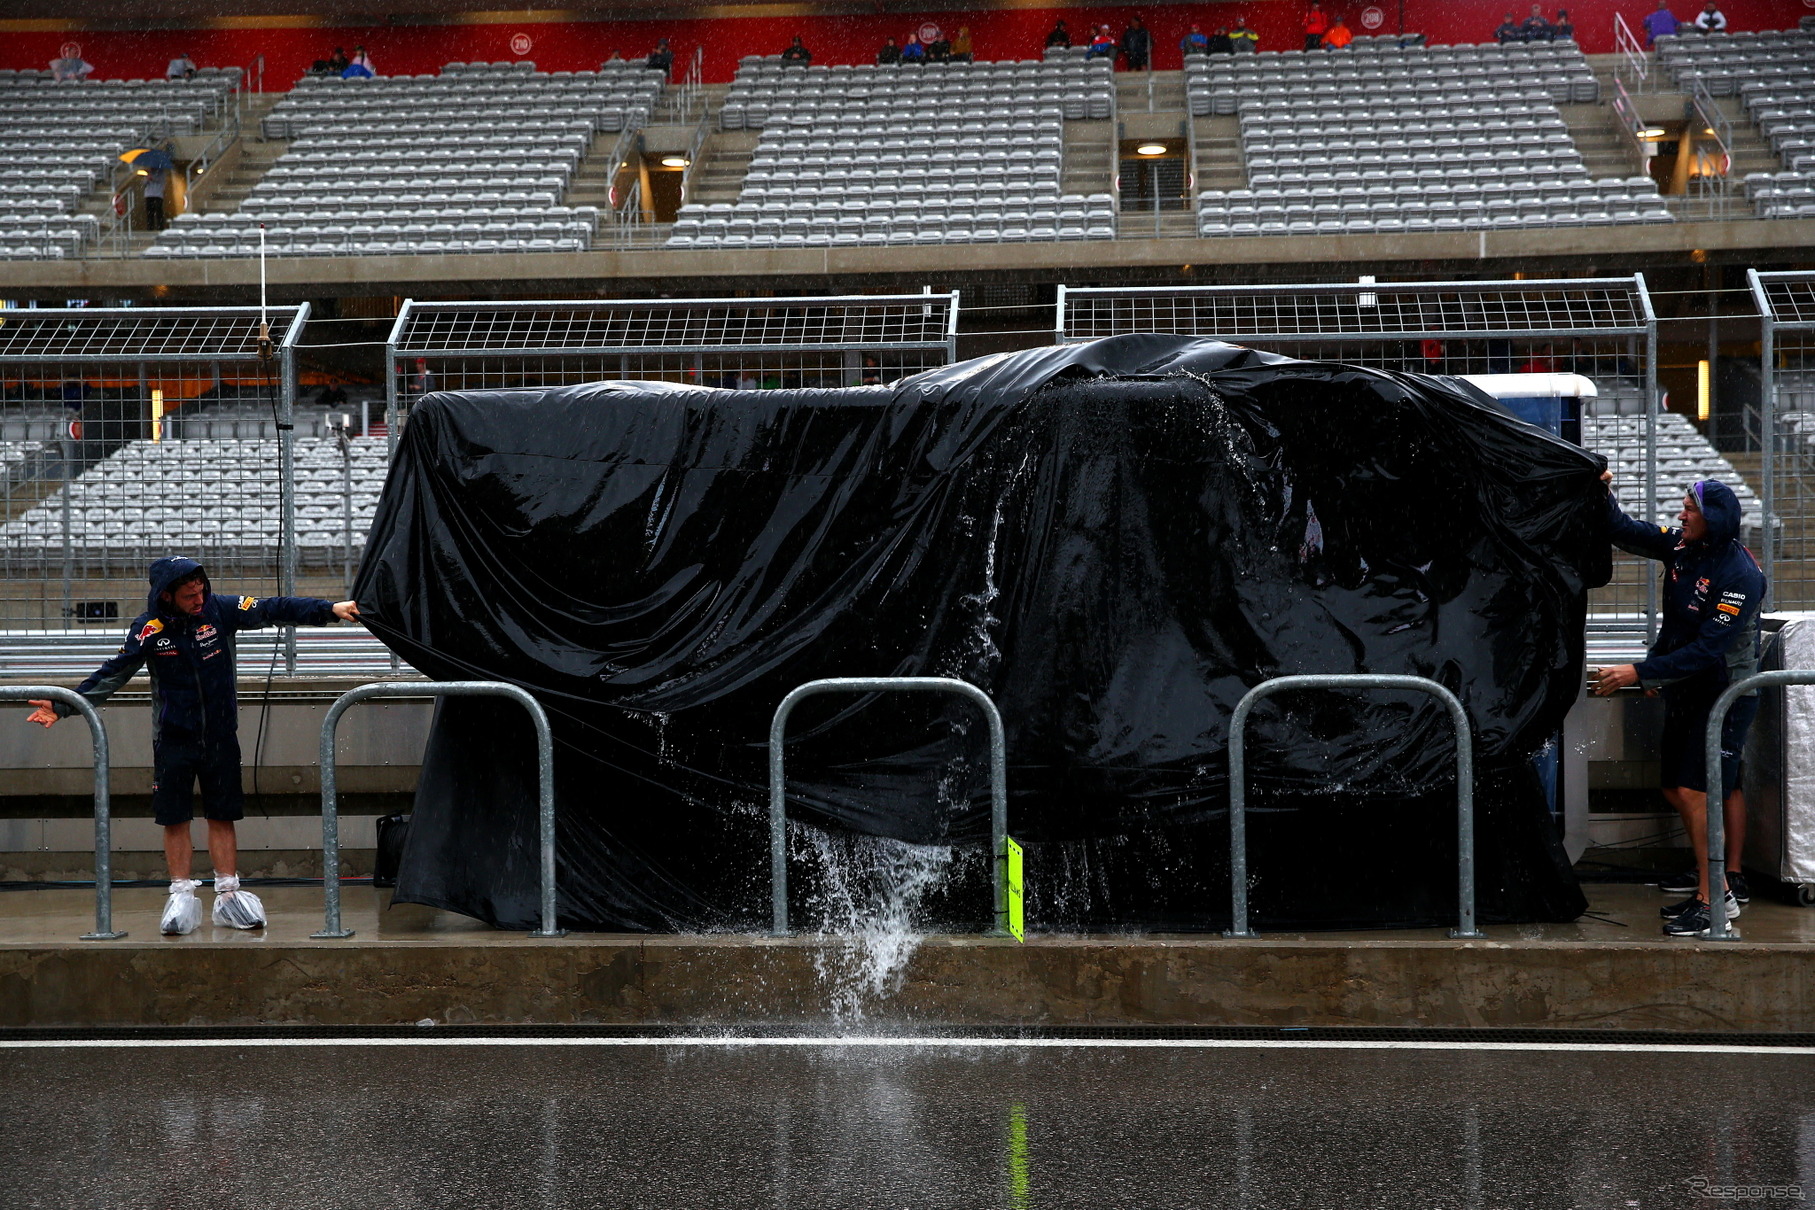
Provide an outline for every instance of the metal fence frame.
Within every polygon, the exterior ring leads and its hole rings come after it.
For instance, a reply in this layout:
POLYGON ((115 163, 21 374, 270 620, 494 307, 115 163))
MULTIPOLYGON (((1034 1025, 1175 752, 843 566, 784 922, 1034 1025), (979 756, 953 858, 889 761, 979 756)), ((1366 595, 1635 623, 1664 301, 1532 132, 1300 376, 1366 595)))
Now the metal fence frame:
POLYGON ((1224 936, 1235 938, 1257 938, 1249 922, 1246 833, 1245 723, 1255 703, 1278 692, 1312 689, 1398 689, 1424 692, 1437 698, 1449 712, 1456 731, 1457 758, 1459 923, 1448 935, 1459 939, 1484 937, 1476 922, 1476 901, 1472 733, 1465 709, 1451 691, 1436 681, 1419 676, 1353 673, 1280 676, 1257 684, 1244 695, 1230 717, 1228 745, 1230 812, 1231 924, 1224 936))
MULTIPOLYGON (((1550 342, 1584 340, 1612 342, 1643 365, 1636 375, 1643 414, 1644 516, 1655 517, 1659 510, 1657 428, 1657 321, 1643 273, 1618 278, 1277 284, 1182 287, 1057 287, 1054 344, 1067 345, 1127 333, 1162 332, 1214 338, 1296 356, 1305 348, 1423 342, 1550 342)), ((1597 624, 1591 612, 1589 628, 1649 639, 1655 635, 1659 605, 1656 576, 1643 573, 1643 624, 1619 616, 1597 624)))
MULTIPOLYGON (((1007 809, 1005 733, 997 707, 987 693, 966 681, 944 677, 876 677, 872 678, 824 678, 801 684, 785 696, 774 713, 769 734, 770 850, 772 885, 772 936, 781 937, 789 934, 787 901, 785 743, 786 722, 797 704, 808 697, 832 692, 873 693, 900 691, 945 692, 966 698, 980 707, 990 730, 991 824, 991 866, 1006 861, 1007 809)), ((988 936, 1007 936, 1007 893, 1001 869, 992 869, 994 920, 988 936)))
POLYGON ((0 686, 0 701, 48 699, 68 705, 83 717, 90 730, 92 745, 96 875, 95 879, 96 923, 93 932, 81 935, 81 940, 111 940, 125 938, 127 932, 114 930, 112 924, 111 812, 110 793, 111 764, 106 729, 92 703, 72 690, 57 686, 0 686))
POLYGON ((339 843, 335 737, 338 721, 350 706, 376 697, 496 696, 516 700, 528 710, 536 731, 538 767, 538 824, 540 857, 541 925, 529 934, 532 938, 554 938, 566 935, 557 920, 552 736, 545 712, 536 698, 518 686, 503 682, 475 681, 376 682, 357 687, 336 698, 323 720, 319 753, 323 839, 324 928, 311 936, 318 939, 352 938, 354 931, 342 927, 340 905, 339 843))
POLYGON ((641 359, 682 357, 702 376, 707 358, 734 357, 779 364, 786 357, 810 353, 858 355, 871 351, 920 355, 931 367, 955 361, 959 291, 944 293, 751 298, 572 300, 512 302, 428 302, 405 299, 387 339, 386 403, 393 447, 414 396, 406 363, 422 359, 429 368, 454 360, 552 362, 564 358, 619 359, 616 372, 596 375, 607 378, 649 378, 641 359))
MULTIPOLYGON (((281 531, 278 535, 277 570, 278 592, 294 594, 297 570, 294 425, 296 394, 296 351, 311 310, 306 303, 282 307, 19 308, 0 311, 0 372, 52 365, 81 378, 93 373, 105 378, 110 367, 134 366, 143 384, 151 368, 256 365, 269 360, 276 390, 281 531)), ((66 536, 63 564, 63 608, 71 607, 72 549, 66 536)), ((286 627, 285 670, 295 671, 294 631, 286 627)), ((65 488, 80 479, 80 472, 64 479, 65 488)))
MULTIPOLYGON (((1781 431, 1781 422, 1791 409, 1779 407, 1779 360, 1786 351, 1786 335, 1795 340, 1795 347, 1803 356, 1810 382, 1815 384, 1815 271, 1763 272, 1747 269, 1748 284, 1761 324, 1759 445, 1761 452, 1760 493, 1767 518, 1780 514, 1778 463, 1781 458, 1794 466, 1799 478, 1815 478, 1815 447, 1801 444, 1802 440, 1815 440, 1815 433, 1792 434, 1781 431)), ((1768 527, 1762 556, 1767 579, 1765 607, 1770 609, 1778 593, 1779 536, 1775 527, 1768 527)), ((1815 517, 1798 517, 1805 524, 1815 523, 1815 517)), ((1798 607, 1807 608, 1808 602, 1798 602, 1798 607)))
POLYGON ((1707 791, 1705 797, 1706 828, 1710 885, 1710 929, 1707 938, 1712 941, 1731 941, 1740 939, 1723 910, 1715 910, 1716 903, 1724 907, 1725 857, 1724 804, 1726 792, 1721 756, 1721 735, 1730 708, 1739 697, 1760 689, 1800 685, 1815 685, 1815 670, 1787 669, 1755 673, 1727 687, 1711 709, 1704 740, 1704 754, 1707 791))

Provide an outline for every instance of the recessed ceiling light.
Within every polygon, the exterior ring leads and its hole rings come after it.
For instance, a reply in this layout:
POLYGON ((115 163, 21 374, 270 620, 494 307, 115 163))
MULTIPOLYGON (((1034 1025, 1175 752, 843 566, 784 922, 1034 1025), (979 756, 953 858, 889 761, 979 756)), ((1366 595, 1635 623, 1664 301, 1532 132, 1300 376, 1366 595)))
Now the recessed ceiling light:
POLYGON ((1165 144, 1154 142, 1140 145, 1137 149, 1137 153, 1144 156, 1156 156, 1165 154, 1168 149, 1165 144))
POLYGON ((1649 127, 1640 131, 1640 137, 1647 139, 1658 139, 1664 137, 1667 132, 1662 127, 1649 127))
POLYGON ((661 158, 660 162, 662 166, 670 168, 687 168, 690 162, 684 155, 669 155, 661 158))

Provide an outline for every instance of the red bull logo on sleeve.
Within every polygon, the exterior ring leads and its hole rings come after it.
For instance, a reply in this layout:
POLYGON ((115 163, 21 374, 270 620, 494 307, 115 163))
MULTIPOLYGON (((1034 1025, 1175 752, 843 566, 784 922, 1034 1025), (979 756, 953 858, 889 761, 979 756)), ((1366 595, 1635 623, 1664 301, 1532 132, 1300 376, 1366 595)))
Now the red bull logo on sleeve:
POLYGON ((134 637, 136 642, 143 643, 163 629, 165 625, 159 620, 154 618, 148 621, 137 633, 134 637))
POLYGON ((248 611, 254 608, 257 604, 257 598, 249 596, 242 596, 239 600, 239 609, 243 611, 248 611))

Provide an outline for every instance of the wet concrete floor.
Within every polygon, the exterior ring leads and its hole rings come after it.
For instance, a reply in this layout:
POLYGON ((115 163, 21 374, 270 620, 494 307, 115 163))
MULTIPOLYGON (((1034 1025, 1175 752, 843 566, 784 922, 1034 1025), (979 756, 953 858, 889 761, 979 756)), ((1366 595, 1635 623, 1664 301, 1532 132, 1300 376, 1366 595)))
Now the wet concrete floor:
MULTIPOLYGON (((308 943, 309 934, 322 928, 323 891, 317 886, 255 886, 267 908, 270 928, 250 933, 204 925, 187 937, 161 937, 156 926, 167 895, 163 887, 119 888, 114 893, 115 928, 128 932, 127 944, 170 946, 222 944, 257 945, 308 943)), ((1511 944, 1580 941, 1687 945, 1691 940, 1662 938, 1658 907, 1681 896, 1661 897, 1655 887, 1640 884, 1584 884, 1590 911, 1578 920, 1562 924, 1484 925, 1488 939, 1511 944)), ((351 882, 343 887, 343 924, 357 933, 348 945, 366 941, 417 941, 478 946, 523 943, 523 932, 497 929, 466 917, 416 904, 390 904, 391 891, 351 882)), ((0 945, 68 944, 94 927, 93 889, 69 888, 0 892, 0 945)), ((1762 943, 1815 944, 1815 911, 1757 896, 1744 910, 1737 927, 1744 940, 1762 943)), ((1439 941, 1447 937, 1447 928, 1329 932, 1266 932, 1272 940, 1329 940, 1359 943, 1414 940, 1439 941)), ((630 936, 621 934, 575 933, 573 941, 630 936)), ((1216 937, 1212 933, 1181 935, 1196 939, 1216 937)), ((1148 939, 1163 939, 1172 934, 1141 934, 1148 939)), ((203 891, 205 907, 212 897, 203 891)))
POLYGON ((458 1045, 195 1046, 0 1047, 0 1166, 6 1207, 386 1207, 390 1210, 619 1207, 1056 1208, 1262 1207, 1415 1208, 1786 1206, 1815 1191, 1815 1056, 1806 1053, 1225 1047, 656 1044, 507 1045, 477 1038, 458 1045))

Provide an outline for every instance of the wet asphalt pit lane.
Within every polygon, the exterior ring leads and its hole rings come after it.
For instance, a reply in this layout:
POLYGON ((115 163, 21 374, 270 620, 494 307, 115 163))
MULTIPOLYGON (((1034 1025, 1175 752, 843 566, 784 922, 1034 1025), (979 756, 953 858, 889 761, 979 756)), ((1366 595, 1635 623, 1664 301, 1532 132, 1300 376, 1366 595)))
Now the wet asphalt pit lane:
POLYGON ((6 1206, 457 1207, 1009 1207, 1630 1207, 1794 1205, 1815 1193, 1815 1057, 1804 1054, 1193 1047, 486 1045, 362 1045, 0 1050, 8 1123, 0 1139, 6 1206))

